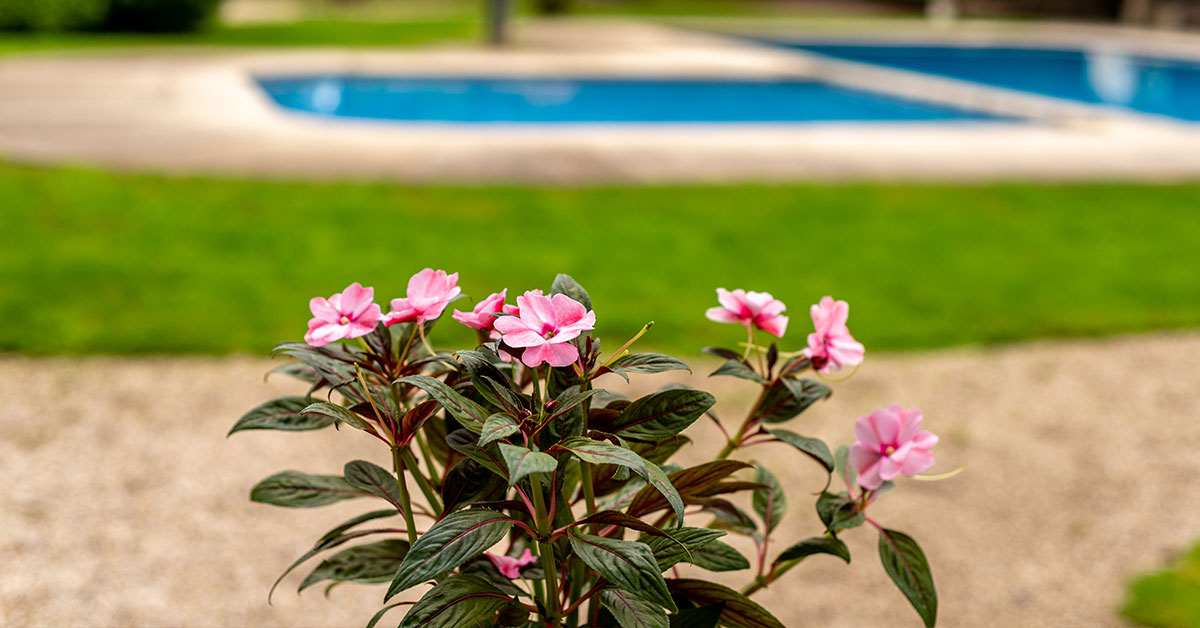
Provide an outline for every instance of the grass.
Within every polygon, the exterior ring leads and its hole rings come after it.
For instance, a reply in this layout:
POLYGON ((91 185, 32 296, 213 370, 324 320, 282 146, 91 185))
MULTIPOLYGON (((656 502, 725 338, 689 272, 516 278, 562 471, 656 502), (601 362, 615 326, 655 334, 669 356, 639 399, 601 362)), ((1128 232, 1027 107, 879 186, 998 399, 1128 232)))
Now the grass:
POLYGON ((1136 625, 1157 628, 1194 628, 1200 626, 1200 543, 1164 570, 1143 575, 1131 583, 1121 614, 1130 622, 1136 625))
POLYGON ((374 47, 409 46, 447 40, 475 40, 479 38, 480 25, 472 19, 447 17, 398 21, 381 21, 334 19, 315 19, 289 23, 244 25, 220 25, 195 33, 167 34, 137 33, 0 33, 0 54, 57 50, 106 49, 194 46, 351 46, 374 47))
MULTIPOLYGON (((87 170, 0 166, 0 350, 30 353, 265 353, 275 342, 302 336, 310 296, 330 294, 357 280, 376 287, 380 303, 402 294, 408 276, 426 265, 460 272, 464 291, 478 298, 506 286, 513 292, 548 285, 557 271, 571 273, 593 293, 601 335, 611 348, 653 319, 649 344, 686 355, 707 344, 731 345, 742 338, 737 327, 712 324, 702 317, 718 286, 770 291, 790 305, 792 328, 783 349, 799 347, 809 326, 806 306, 829 293, 852 303, 851 329, 873 351, 1188 327, 1200 324, 1200 222, 1194 220, 1200 186, 1075 185, 1065 186, 1002 185, 990 186, 818 185, 557 189, 543 190, 515 187, 409 187, 383 184, 289 183, 125 175, 87 170)), ((446 323, 439 335, 463 343, 470 337, 454 323, 446 323)))

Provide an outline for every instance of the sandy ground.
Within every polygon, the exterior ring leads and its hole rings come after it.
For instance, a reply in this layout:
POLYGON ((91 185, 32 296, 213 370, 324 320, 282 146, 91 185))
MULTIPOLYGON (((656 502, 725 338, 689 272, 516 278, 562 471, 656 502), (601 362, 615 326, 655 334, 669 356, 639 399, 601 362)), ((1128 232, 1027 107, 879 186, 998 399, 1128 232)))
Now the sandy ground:
MULTIPOLYGON (((0 624, 7 626, 362 626, 380 604, 382 587, 345 586, 324 600, 318 588, 297 597, 293 592, 301 575, 289 576, 271 608, 265 594, 273 578, 327 528, 368 508, 362 501, 322 509, 294 511, 249 503, 246 495, 255 481, 284 468, 336 473, 353 456, 387 463, 374 441, 353 431, 289 434, 244 432, 226 440, 225 433, 240 413, 275 394, 291 390, 281 378, 261 383, 268 362, 255 359, 0 359, 0 470, 8 481, 0 496, 0 624)), ((931 562, 941 598, 941 626, 1115 626, 1124 583, 1131 575, 1156 565, 1200 535, 1200 369, 1200 334, 1190 333, 871 357, 854 378, 836 386, 836 395, 788 427, 842 444, 852 439, 853 418, 889 401, 922 407, 928 428, 942 435, 936 471, 967 465, 965 473, 941 483, 905 482, 873 507, 873 517, 922 541, 931 562)), ((879 568, 874 535, 865 527, 846 535, 855 559, 848 567, 829 557, 816 557, 760 596, 788 626, 920 626, 919 621, 879 568)), ((788 487, 793 507, 780 529, 777 547, 819 532, 805 493, 820 489, 822 479, 807 461, 785 448, 770 445, 745 452, 771 464, 788 487)), ((748 391, 740 380, 712 381, 700 375, 691 383, 726 396, 718 409, 731 422, 748 391)), ((707 424, 696 424, 693 459, 717 451, 719 437, 707 424)))

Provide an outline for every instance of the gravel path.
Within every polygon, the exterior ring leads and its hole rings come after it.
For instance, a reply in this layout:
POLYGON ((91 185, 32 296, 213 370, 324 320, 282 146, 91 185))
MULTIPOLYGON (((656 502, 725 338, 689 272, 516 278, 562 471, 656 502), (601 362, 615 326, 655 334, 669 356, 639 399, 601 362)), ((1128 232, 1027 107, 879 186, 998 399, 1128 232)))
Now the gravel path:
MULTIPOLYGON (((305 512, 248 503, 246 493, 256 481, 283 468, 335 473, 352 456, 388 463, 373 440, 352 431, 293 434, 247 433, 223 437, 239 414, 276 393, 294 390, 280 378, 261 383, 269 363, 255 359, 37 359, 0 357, 0 469, 10 482, 0 495, 0 624, 7 626, 362 626, 380 604, 382 587, 344 586, 324 600, 318 588, 294 596, 300 575, 288 577, 270 608, 264 598, 273 578, 327 528, 367 508, 359 501, 305 512)), ((941 483, 905 482, 873 507, 873 517, 922 541, 931 562, 941 598, 941 626, 1114 626, 1126 578, 1161 562, 1200 535, 1200 369, 1200 333, 1187 333, 872 357, 852 380, 836 385, 836 395, 788 427, 838 443, 850 441, 854 417, 892 401, 925 409, 926 427, 942 435, 935 472, 967 465, 965 473, 941 483)), ((918 619, 879 569, 873 533, 862 528, 847 535, 855 561, 848 567, 829 557, 816 557, 759 598, 790 626, 920 626, 918 619)), ((819 531, 805 493, 821 489, 822 476, 787 450, 770 446, 747 451, 774 466, 794 504, 779 532, 778 548, 819 531)), ((717 411, 731 423, 748 392, 742 381, 700 377, 690 383, 727 396, 717 411)), ((720 437, 706 424, 696 424, 692 459, 717 451, 720 437)), ((740 586, 745 575, 725 580, 740 586)))

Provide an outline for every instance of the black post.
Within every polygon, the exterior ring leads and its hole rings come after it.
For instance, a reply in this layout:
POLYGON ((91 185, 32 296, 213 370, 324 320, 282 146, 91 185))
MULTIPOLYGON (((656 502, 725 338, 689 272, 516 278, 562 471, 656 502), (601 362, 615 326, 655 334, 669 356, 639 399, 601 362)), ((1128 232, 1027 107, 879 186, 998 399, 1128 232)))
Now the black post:
POLYGON ((508 8, 509 0, 487 0, 488 7, 487 11, 488 35, 489 43, 493 46, 504 46, 508 41, 508 8))

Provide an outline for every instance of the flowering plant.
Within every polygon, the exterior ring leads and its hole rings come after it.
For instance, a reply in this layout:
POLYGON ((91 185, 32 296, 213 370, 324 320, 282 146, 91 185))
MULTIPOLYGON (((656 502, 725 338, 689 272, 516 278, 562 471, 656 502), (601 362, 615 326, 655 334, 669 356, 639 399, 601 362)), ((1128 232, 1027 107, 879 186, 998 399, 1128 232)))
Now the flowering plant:
POLYGON ((703 351, 726 360, 712 375, 742 378, 761 390, 745 417, 712 461, 684 468, 670 459, 691 440, 681 432, 704 416, 723 426, 711 410, 716 399, 708 392, 672 385, 632 401, 598 387, 604 380, 690 368, 672 356, 628 350, 648 328, 606 356, 592 333, 597 318, 587 291, 567 275, 557 276, 548 295, 532 289, 507 304, 507 290, 490 295, 469 312, 454 310, 452 318, 477 332, 478 347, 452 352, 435 350, 428 336, 445 309, 460 295, 456 275, 427 269, 412 277, 406 297, 392 300, 388 314, 375 304, 373 290, 356 283, 328 299, 314 298, 306 343, 281 343, 274 352, 294 359, 275 370, 308 383, 309 394, 270 400, 244 415, 231 430, 310 430, 347 426, 371 436, 391 452, 392 470, 363 460, 350 461, 338 476, 285 471, 264 479, 250 491, 253 502, 306 509, 360 497, 386 503, 330 530, 282 574, 319 555, 326 556, 300 584, 301 591, 317 583, 388 583, 383 607, 367 624, 374 627, 390 610, 409 604, 401 628, 487 626, 664 628, 671 626, 783 627, 770 612, 749 598, 810 557, 821 554, 851 561, 840 534, 867 522, 878 530, 882 565, 928 627, 936 622, 937 598, 925 556, 913 538, 877 524, 866 512, 900 475, 913 476, 930 469, 937 437, 921 429, 922 412, 892 405, 857 419, 856 443, 832 452, 824 442, 780 427, 832 393, 823 377, 861 362, 864 350, 847 329, 848 305, 826 296, 811 311, 814 327, 805 348, 791 355, 757 342, 758 329, 782 339, 789 324, 784 305, 767 293, 717 290, 720 305, 706 312, 710 320, 746 326, 744 350, 708 347, 703 351), (814 536, 771 556, 771 540, 787 509, 783 487, 766 467, 731 458, 745 448, 771 443, 793 448, 827 477, 815 501, 814 536), (746 535, 756 548, 752 575, 741 591, 680 573, 680 563, 713 572, 749 570, 752 562, 720 537, 746 535), (399 527, 363 527, 371 521, 402 516, 399 527), (846 490, 831 489, 835 477, 846 490))

